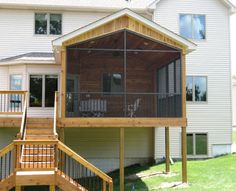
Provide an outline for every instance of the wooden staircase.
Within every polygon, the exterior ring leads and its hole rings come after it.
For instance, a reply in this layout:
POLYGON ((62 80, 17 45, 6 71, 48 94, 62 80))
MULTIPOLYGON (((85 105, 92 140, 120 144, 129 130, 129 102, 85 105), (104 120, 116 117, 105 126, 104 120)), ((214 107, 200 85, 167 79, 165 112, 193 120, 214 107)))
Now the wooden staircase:
POLYGON ((113 186, 112 179, 107 175, 80 156, 58 140, 58 136, 56 132, 57 112, 57 102, 58 98, 56 93, 55 98, 54 122, 50 119, 45 122, 41 123, 40 119, 36 121, 27 121, 27 109, 26 98, 25 100, 24 109, 20 131, 18 135, 18 139, 0 151, 0 191, 7 191, 14 187, 20 190, 21 186, 36 185, 49 185, 54 191, 56 186, 65 191, 113 191, 113 186))

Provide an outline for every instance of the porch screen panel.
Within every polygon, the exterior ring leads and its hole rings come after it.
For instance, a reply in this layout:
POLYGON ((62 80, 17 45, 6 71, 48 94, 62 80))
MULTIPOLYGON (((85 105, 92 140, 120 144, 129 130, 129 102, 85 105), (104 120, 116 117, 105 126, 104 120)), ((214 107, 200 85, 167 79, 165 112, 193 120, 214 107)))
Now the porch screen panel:
POLYGON ((172 62, 165 66, 157 70, 157 94, 158 92, 157 99, 157 117, 181 117, 182 112, 181 91, 181 69, 180 60, 175 60, 177 61, 172 62))

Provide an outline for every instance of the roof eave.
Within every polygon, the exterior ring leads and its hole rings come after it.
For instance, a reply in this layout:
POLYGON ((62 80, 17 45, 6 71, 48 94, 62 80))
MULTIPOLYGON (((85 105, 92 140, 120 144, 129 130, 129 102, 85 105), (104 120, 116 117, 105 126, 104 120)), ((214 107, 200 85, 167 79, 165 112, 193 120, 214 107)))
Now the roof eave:
POLYGON ((0 66, 16 65, 32 64, 41 64, 39 65, 44 64, 42 65, 46 64, 44 65, 49 64, 49 65, 53 64, 56 64, 55 60, 14 60, 10 61, 0 62, 0 66))
POLYGON ((53 47, 57 47, 62 45, 62 43, 74 37, 75 36, 81 35, 81 34, 86 32, 101 25, 105 24, 110 21, 112 20, 126 15, 135 19, 139 20, 155 30, 157 30, 161 33, 168 35, 170 37, 175 39, 182 44, 188 49, 187 52, 191 52, 195 50, 197 46, 197 45, 190 41, 176 34, 169 30, 162 27, 156 23, 145 18, 140 15, 137 14, 129 9, 124 9, 111 15, 103 18, 97 21, 79 29, 72 32, 68 34, 58 38, 52 41, 52 43, 53 47))

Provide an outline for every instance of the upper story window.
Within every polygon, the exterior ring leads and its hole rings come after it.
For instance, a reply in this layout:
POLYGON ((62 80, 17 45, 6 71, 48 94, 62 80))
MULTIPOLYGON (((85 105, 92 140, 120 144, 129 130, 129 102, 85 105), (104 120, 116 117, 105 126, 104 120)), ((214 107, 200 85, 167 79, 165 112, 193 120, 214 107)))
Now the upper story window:
POLYGON ((61 14, 57 14, 41 13, 35 13, 35 34, 48 35, 61 35, 62 33, 62 16, 61 14))
POLYGON ((207 100, 207 77, 197 76, 187 76, 186 81, 186 99, 187 101, 200 102, 206 102, 207 100))
POLYGON ((206 39, 206 36, 205 15, 186 14, 181 14, 180 17, 180 35, 186 38, 196 40, 201 40, 206 39))

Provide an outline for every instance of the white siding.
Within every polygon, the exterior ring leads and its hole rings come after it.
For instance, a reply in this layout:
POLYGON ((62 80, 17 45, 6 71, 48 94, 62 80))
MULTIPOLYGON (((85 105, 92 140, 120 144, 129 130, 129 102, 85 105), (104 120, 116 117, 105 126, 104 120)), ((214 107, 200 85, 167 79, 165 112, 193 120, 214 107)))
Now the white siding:
POLYGON ((0 90, 7 90, 9 86, 8 83, 8 76, 9 70, 8 66, 0 66, 0 90))
MULTIPOLYGON (((76 129, 65 129, 65 143, 72 149, 80 155, 85 158, 99 168, 106 172, 114 170, 119 168, 119 128, 94 128, 86 129, 78 128, 76 129)), ((134 164, 147 162, 151 159, 153 159, 153 129, 149 128, 142 128, 136 129, 130 128, 125 130, 125 166, 128 166, 134 164)))
MULTIPOLYGON (((22 90, 26 90, 29 91, 29 78, 30 74, 55 74, 59 76, 59 81, 58 79, 59 87, 60 89, 60 66, 56 65, 21 65, 19 66, 1 66, 0 69, 0 90, 8 90, 10 87, 10 75, 13 74, 19 74, 23 76, 22 89, 22 90)), ((28 111, 28 116, 31 117, 53 117, 53 108, 29 108, 28 111)), ((0 116, 0 117, 4 117, 5 116, 0 116)))
MULTIPOLYGON (((52 46, 51 41, 60 36, 46 35, 34 35, 34 12, 41 12, 37 10, 20 10, 0 9, 0 29, 1 33, 0 38, 0 59, 25 53, 32 52, 52 52, 52 46)), ((63 17, 62 25, 63 34, 65 34, 79 28, 105 16, 109 13, 101 13, 71 12, 67 12, 59 11, 56 13, 62 13, 63 17)))
POLYGON ((19 129, 17 128, 1 128, 0 131, 0 150, 7 146, 9 144, 15 139, 17 134, 19 131, 19 129))
POLYGON ((233 126, 236 127, 236 84, 234 81, 232 88, 232 107, 233 121, 233 126))
MULTIPOLYGON (((187 75, 208 76, 208 102, 203 104, 199 103, 187 103, 188 132, 208 132, 209 156, 212 156, 212 145, 215 144, 230 145, 232 142, 232 127, 231 104, 231 81, 230 44, 229 19, 228 10, 219 1, 213 0, 190 0, 186 1, 178 0, 166 0, 160 2, 157 6, 154 16, 154 21, 171 30, 179 34, 179 13, 206 14, 206 40, 198 41, 194 41, 198 46, 196 51, 187 56, 187 75)), ((164 137, 163 133, 159 135, 160 131, 156 129, 156 150, 155 157, 158 158, 162 157, 162 152, 159 152, 158 144, 163 141, 164 137)), ((181 151, 176 151, 176 149, 180 150, 180 146, 174 138, 175 145, 173 151, 175 156, 181 151)))

